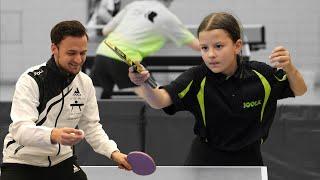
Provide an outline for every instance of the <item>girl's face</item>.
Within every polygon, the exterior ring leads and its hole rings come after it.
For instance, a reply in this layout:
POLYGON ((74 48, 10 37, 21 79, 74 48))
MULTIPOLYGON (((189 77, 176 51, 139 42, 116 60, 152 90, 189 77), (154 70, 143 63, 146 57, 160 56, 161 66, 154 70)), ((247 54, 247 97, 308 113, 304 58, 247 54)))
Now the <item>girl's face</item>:
POLYGON ((232 40, 229 35, 225 30, 221 29, 213 29, 215 30, 203 31, 199 33, 199 39, 202 57, 206 65, 212 72, 217 73, 222 73, 228 76, 230 76, 234 74, 237 68, 237 64, 236 60, 237 54, 241 52, 242 42, 239 38, 235 44, 232 40))

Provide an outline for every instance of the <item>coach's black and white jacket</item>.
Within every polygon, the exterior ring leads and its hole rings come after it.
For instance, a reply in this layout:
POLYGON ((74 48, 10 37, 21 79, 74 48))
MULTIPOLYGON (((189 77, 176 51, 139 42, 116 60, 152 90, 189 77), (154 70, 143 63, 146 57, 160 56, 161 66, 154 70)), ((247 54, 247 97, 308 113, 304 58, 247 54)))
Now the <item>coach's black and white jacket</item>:
POLYGON ((73 154, 71 147, 58 144, 51 144, 50 136, 53 128, 70 127, 74 128, 77 126, 84 131, 86 140, 93 148, 97 152, 110 158, 112 152, 118 150, 115 142, 110 140, 99 122, 99 118, 98 107, 95 95, 95 90, 91 80, 87 75, 81 72, 76 75, 69 75, 58 68, 53 57, 49 61, 40 65, 31 68, 21 75, 17 82, 15 91, 12 102, 11 115, 12 122, 9 127, 9 132, 5 138, 3 152, 3 163, 13 163, 26 164, 45 167, 46 166, 52 166, 72 156, 73 154))

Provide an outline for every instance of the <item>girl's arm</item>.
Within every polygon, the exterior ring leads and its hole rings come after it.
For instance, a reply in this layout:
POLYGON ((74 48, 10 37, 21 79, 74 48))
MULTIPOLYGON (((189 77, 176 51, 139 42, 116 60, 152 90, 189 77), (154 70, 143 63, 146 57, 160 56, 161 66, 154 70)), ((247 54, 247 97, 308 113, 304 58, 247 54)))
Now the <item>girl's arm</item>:
POLYGON ((303 78, 301 74, 298 70, 292 63, 289 51, 283 47, 279 46, 275 48, 274 49, 269 57, 271 62, 276 68, 280 68, 284 70, 286 72, 290 87, 293 92, 295 96, 300 96, 304 94, 307 90, 307 87, 303 78))
POLYGON ((139 94, 142 95, 143 99, 152 107, 156 109, 160 109, 168 106, 172 104, 172 101, 170 96, 166 90, 157 88, 152 88, 145 82, 149 77, 150 76, 149 72, 145 70, 140 73, 133 72, 133 67, 129 68, 129 77, 132 82, 137 85, 140 85, 139 94))

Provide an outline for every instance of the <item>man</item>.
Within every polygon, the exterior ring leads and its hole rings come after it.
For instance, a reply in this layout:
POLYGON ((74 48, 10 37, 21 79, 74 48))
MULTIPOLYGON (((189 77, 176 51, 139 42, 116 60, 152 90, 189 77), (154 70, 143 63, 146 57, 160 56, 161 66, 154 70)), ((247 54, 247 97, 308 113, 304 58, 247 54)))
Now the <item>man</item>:
MULTIPOLYGON (((105 39, 116 46, 134 61, 141 61, 146 57, 156 52, 163 47, 168 40, 173 42, 178 46, 186 45, 199 52, 199 42, 192 34, 168 8, 173 0, 145 0, 143 1, 136 1, 129 4, 123 9, 104 27, 102 31, 104 35, 108 35, 105 39)), ((119 60, 120 58, 102 42, 101 42, 97 50, 97 55, 90 75, 95 86, 100 86, 104 89, 100 98, 110 98, 115 84, 121 89, 135 86, 128 77, 128 69, 127 65, 119 60)), ((135 89, 139 95, 139 90, 137 86, 135 89)))
POLYGON ((80 71, 86 57, 88 36, 84 27, 79 21, 63 21, 54 26, 51 32, 51 48, 52 56, 47 62, 37 66, 32 67, 22 74, 17 82, 15 91, 12 102, 11 115, 12 122, 9 127, 9 132, 5 138, 3 150, 3 164, 1 168, 1 176, 2 180, 7 180, 64 179, 86 179, 86 175, 76 163, 76 159, 73 155, 72 146, 79 142, 85 137, 88 143, 92 146, 95 151, 108 157, 115 161, 122 168, 130 170, 131 168, 126 159, 126 155, 119 152, 115 142, 109 139, 99 122, 98 108, 95 96, 95 92, 92 82, 88 76, 80 71))

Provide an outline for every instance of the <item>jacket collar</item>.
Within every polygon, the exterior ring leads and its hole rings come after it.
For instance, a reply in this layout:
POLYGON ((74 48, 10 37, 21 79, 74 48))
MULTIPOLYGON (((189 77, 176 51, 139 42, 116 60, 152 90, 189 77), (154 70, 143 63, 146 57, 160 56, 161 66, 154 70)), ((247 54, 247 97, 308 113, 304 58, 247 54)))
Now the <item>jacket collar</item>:
POLYGON ((72 82, 76 75, 69 73, 65 71, 58 67, 58 66, 55 61, 53 54, 50 59, 47 62, 47 66, 57 75, 69 84, 72 82))

